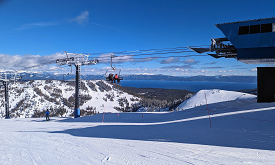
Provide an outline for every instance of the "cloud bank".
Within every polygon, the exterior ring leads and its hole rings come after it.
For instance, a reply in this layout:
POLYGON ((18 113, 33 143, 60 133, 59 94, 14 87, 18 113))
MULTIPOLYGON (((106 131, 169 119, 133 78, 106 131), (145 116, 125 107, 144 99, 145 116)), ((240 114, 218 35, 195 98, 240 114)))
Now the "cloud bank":
POLYGON ((13 69, 18 70, 34 66, 41 65, 32 69, 43 69, 43 67, 45 67, 40 64, 51 62, 52 60, 53 64, 55 60, 59 58, 64 58, 67 56, 63 53, 55 53, 55 54, 43 56, 37 55, 24 55, 22 56, 18 55, 14 55, 0 54, 0 60, 1 64, 0 68, 3 69, 13 69))

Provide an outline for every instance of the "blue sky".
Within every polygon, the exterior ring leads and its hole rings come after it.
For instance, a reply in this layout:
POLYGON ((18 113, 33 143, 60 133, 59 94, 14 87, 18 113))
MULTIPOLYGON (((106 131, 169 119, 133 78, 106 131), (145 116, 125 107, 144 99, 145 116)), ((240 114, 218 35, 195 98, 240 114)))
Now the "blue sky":
MULTIPOLYGON (((224 37, 220 30, 214 25, 220 23, 271 17, 275 16, 275 1, 269 0, 235 0, 227 1, 213 0, 209 1, 201 0, 84 0, 26 0, 22 1, 18 0, 0 0, 0 34, 1 38, 0 43, 0 51, 1 69, 20 69, 25 67, 39 64, 51 60, 59 58, 65 58, 64 50, 68 52, 81 53, 113 52, 193 46, 210 45, 210 38, 215 38, 224 37)), ((187 55, 199 55, 194 52, 185 52, 180 54, 167 54, 158 59, 150 59, 134 61, 131 59, 120 61, 123 57, 115 59, 114 66, 122 69, 121 74, 163 74, 179 76, 210 75, 256 75, 256 67, 265 65, 259 65, 244 64, 234 59, 215 59, 209 56, 202 56, 178 57, 168 58, 172 55, 184 56, 187 55)), ((102 74, 110 67, 110 63, 105 61, 101 61, 95 66, 82 67, 82 74, 102 74)), ((38 70, 67 73, 70 69, 69 67, 54 65, 45 65, 38 68, 33 68, 33 70, 38 70)), ((123 54, 115 54, 119 57, 123 54)))

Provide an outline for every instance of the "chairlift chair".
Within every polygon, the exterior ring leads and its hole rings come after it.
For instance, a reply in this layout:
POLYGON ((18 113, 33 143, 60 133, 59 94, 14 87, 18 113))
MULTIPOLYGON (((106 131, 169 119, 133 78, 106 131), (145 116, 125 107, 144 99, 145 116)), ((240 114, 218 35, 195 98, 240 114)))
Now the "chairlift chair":
POLYGON ((105 74, 105 80, 113 82, 115 82, 115 80, 117 80, 117 83, 120 83, 121 80, 123 80, 123 76, 122 78, 120 74, 121 70, 120 68, 119 70, 112 66, 112 58, 116 57, 115 55, 111 54, 111 67, 112 69, 107 70, 105 74), (117 77, 119 78, 115 79, 114 75, 116 74, 119 76, 117 77), (114 73, 111 73, 112 72, 114 73))
MULTIPOLYGON (((64 76, 71 75, 72 73, 72 66, 70 64, 71 70, 71 72, 66 74, 63 74, 63 79, 64 82, 71 81, 73 80, 65 80, 65 77, 64 76)), ((73 81, 75 81, 74 79, 73 81)))
POLYGON ((106 81, 115 82, 115 80, 117 80, 117 83, 121 83, 119 82, 124 79, 123 78, 120 74, 121 70, 122 69, 117 70, 115 68, 111 69, 110 69, 106 71, 105 75, 105 79, 106 81), (114 77, 115 74, 119 75, 118 76, 118 78, 116 79, 114 77))

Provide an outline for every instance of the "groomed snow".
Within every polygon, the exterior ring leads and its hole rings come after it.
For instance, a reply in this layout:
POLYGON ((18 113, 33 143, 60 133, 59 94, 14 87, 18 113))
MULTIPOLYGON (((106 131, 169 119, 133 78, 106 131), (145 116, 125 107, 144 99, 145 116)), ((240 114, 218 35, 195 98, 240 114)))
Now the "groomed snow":
POLYGON ((10 119, 0 120, 0 158, 0 164, 62 164, 66 165, 71 164, 93 164, 97 165, 104 164, 151 164, 166 165, 175 164, 188 165, 193 164, 200 165, 209 164, 213 165, 220 164, 230 164, 234 165, 243 164, 275 164, 275 103, 256 103, 256 99, 243 99, 210 104, 208 107, 211 111, 210 120, 206 104, 201 106, 182 111, 175 112, 147 113, 103 113, 92 116, 81 117, 76 119, 70 118, 51 118, 51 121, 45 122, 43 118, 10 119))
POLYGON ((235 100, 248 99, 252 99, 257 97, 257 96, 250 94, 238 92, 221 90, 217 89, 212 89, 214 90, 201 90, 189 99, 184 101, 179 107, 178 105, 178 110, 184 110, 200 106, 208 104, 213 104, 213 103, 230 101, 235 100))

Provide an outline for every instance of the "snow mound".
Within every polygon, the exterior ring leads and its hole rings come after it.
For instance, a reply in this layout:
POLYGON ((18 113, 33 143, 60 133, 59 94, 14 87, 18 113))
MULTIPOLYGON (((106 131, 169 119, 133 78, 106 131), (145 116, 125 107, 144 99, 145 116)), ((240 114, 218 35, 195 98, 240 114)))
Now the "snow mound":
POLYGON ((207 101, 207 104, 211 104, 221 102, 236 100, 245 99, 255 99, 256 97, 255 95, 244 93, 232 91, 228 91, 222 90, 215 89, 211 90, 201 90, 194 95, 194 96, 180 104, 178 107, 179 110, 183 110, 205 105, 207 101))

